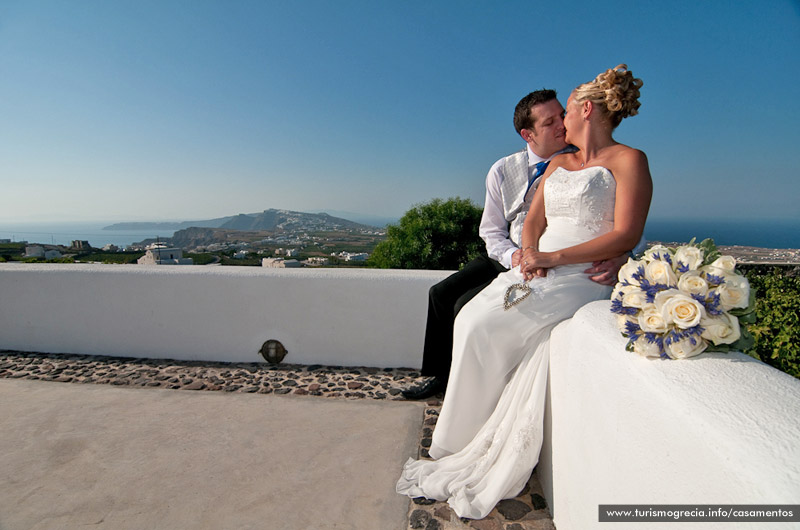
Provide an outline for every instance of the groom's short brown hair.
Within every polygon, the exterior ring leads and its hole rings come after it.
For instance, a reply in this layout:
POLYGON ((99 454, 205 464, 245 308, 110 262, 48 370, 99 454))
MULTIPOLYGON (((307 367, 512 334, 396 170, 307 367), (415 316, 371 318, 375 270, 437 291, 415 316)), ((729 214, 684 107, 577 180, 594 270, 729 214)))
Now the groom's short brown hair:
POLYGON ((531 111, 534 106, 538 104, 547 102, 557 98, 556 90, 542 89, 530 93, 519 101, 515 108, 514 117, 514 125, 517 133, 521 134, 522 129, 533 130, 535 123, 531 111))

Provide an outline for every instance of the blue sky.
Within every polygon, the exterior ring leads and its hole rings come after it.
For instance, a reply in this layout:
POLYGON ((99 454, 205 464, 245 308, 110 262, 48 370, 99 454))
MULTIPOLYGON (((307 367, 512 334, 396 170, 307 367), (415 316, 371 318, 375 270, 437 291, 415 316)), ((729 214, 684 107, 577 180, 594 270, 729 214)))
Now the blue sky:
POLYGON ((274 208, 347 211, 396 218, 414 204, 459 195, 483 204, 485 173, 495 160, 524 146, 512 126, 513 107, 522 96, 541 87, 557 88, 563 103, 573 87, 624 61, 643 82, 640 114, 621 123, 616 138, 648 153, 655 186, 652 218, 800 217, 800 131, 800 4, 796 1, 551 2, 517 1, 298 2, 258 1, 3 1, 0 11, 0 222, 199 219, 274 208))

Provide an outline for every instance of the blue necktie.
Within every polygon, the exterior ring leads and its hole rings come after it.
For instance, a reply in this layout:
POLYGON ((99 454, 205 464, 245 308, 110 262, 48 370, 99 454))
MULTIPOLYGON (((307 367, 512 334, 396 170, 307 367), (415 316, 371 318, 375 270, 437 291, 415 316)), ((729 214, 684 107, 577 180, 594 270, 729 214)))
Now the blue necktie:
POLYGON ((535 171, 533 175, 533 180, 534 180, 543 174, 546 170, 550 162, 551 161, 544 161, 537 163, 535 166, 535 171))
POLYGON ((543 161, 535 164, 535 170, 533 173, 532 177, 529 181, 528 187, 527 187, 525 195, 526 197, 532 185, 536 180, 538 178, 545 172, 550 162, 551 161, 543 161))

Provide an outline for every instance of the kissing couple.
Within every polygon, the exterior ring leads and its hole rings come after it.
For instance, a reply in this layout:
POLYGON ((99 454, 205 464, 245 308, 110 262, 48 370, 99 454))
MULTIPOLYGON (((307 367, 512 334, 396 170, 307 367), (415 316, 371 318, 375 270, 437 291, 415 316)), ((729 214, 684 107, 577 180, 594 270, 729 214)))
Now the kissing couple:
POLYGON ((448 374, 438 377, 446 382, 447 390, 429 451, 432 460, 407 460, 396 488, 399 494, 446 501, 459 517, 478 519, 485 517, 501 499, 513 498, 523 489, 537 463, 542 444, 551 329, 587 303, 610 296, 613 278, 622 258, 641 241, 652 194, 652 182, 645 153, 614 141, 612 133, 624 118, 638 114, 641 82, 622 64, 577 87, 569 95, 565 113, 555 98, 532 105, 530 128, 517 129, 531 150, 543 131, 564 131, 563 142, 578 149, 566 149, 552 157, 533 192, 536 164, 515 164, 514 154, 494 164, 503 178, 495 188, 487 180, 487 203, 480 231, 489 248, 493 233, 486 229, 491 195, 495 191, 503 210, 524 209, 511 216, 505 211, 506 236, 513 243, 497 257, 510 261, 510 270, 497 274, 502 266, 491 267, 497 277, 484 288, 473 288, 478 294, 453 312, 452 355, 448 374), (519 165, 524 166, 522 187, 513 179, 519 165), (601 281, 593 281, 587 271, 600 272, 601 281))

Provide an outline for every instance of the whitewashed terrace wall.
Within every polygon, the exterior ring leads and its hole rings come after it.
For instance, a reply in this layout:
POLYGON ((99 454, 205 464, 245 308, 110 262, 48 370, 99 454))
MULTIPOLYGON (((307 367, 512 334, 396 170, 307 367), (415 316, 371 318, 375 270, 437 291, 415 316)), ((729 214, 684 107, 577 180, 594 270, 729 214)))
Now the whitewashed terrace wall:
MULTIPOLYGON (((554 330, 551 339, 549 402, 545 418, 545 440, 538 472, 558 530, 612 529, 616 528, 663 529, 666 523, 598 523, 598 504, 800 504, 800 381, 742 353, 711 353, 683 361, 647 360, 625 350, 626 340, 618 333, 608 300, 588 304, 554 330)), ((724 529, 731 528, 763 529, 769 527, 800 528, 800 523, 703 523, 679 523, 680 528, 724 529)))
POLYGON ((289 350, 285 363, 419 368, 421 364, 428 288, 452 272, 434 271, 319 269, 279 269, 247 267, 36 264, 0 263, 0 348, 24 351, 235 362, 263 362, 258 352, 265 340, 277 339, 289 350))
MULTIPOLYGON (((586 305, 573 318, 558 325, 551 338, 550 376, 543 448, 538 473, 558 530, 630 528, 631 523, 598 523, 598 504, 796 504, 800 498, 800 381, 740 353, 704 355, 684 361, 646 360, 626 351, 606 300, 586 305)), ((438 271, 315 269, 269 269, 240 267, 0 264, 0 349, 192 360, 260 362, 257 351, 266 339, 279 339, 289 350, 286 363, 419 368, 421 361, 428 288, 451 273, 438 271)), ((638 529, 662 528, 663 523, 632 523, 638 529)), ((730 527, 720 523, 702 523, 703 530, 730 527)), ((764 528, 764 524, 736 523, 736 528, 764 528)))

